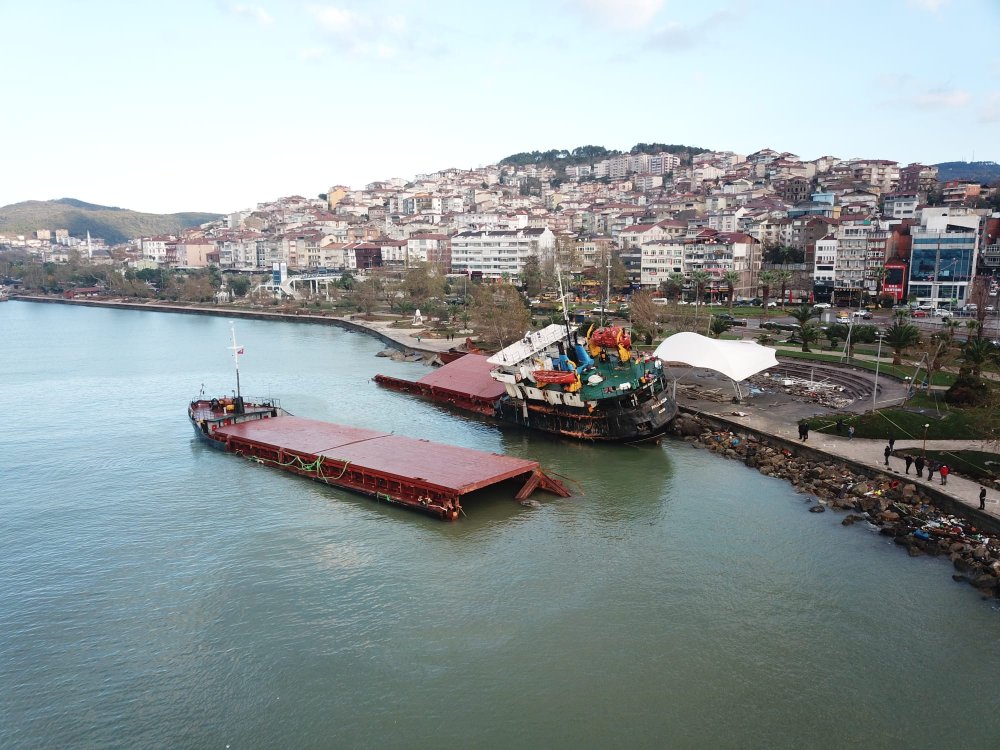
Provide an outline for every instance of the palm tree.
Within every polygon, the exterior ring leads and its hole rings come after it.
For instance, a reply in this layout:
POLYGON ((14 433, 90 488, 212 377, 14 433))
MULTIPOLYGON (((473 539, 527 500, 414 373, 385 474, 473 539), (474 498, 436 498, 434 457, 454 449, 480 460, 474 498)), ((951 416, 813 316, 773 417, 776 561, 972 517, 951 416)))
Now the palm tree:
POLYGON ((789 311, 789 315, 797 321, 802 326, 811 321, 811 320, 815 315, 812 308, 808 305, 803 304, 789 311))
POLYGON ((886 331, 884 341, 893 351, 892 365, 900 365, 902 353, 907 349, 920 343, 920 332, 918 328, 912 324, 904 323, 897 320, 886 331))
POLYGON ((691 272, 690 279, 694 286, 695 294, 695 319, 697 322, 698 314, 698 307, 703 301, 703 297, 705 289, 711 279, 711 274, 703 270, 696 270, 691 272))
POLYGON ((661 283, 669 299, 670 297, 676 302, 682 292, 684 281, 684 277, 682 273, 674 272, 669 274, 668 279, 661 283))
POLYGON ((777 280, 775 273, 769 270, 765 270, 760 273, 758 277, 758 285, 761 291, 762 303, 762 320, 766 313, 772 288, 777 280))
POLYGON ((975 377, 980 377, 983 366, 996 356, 996 349, 992 343, 984 339, 970 339, 963 348, 961 358, 963 362, 967 365, 971 374, 975 377))
POLYGON ((786 297, 786 293, 789 282, 793 279, 793 272, 783 269, 775 272, 776 280, 780 284, 781 292, 781 306, 784 307, 786 297))
POLYGON ((800 324, 799 334, 802 343, 801 352, 808 353, 811 351, 809 345, 819 340, 821 334, 821 330, 815 321, 805 320, 800 324))
POLYGON ((729 313, 732 314, 733 305, 735 293, 735 285, 740 282, 741 278, 740 272, 733 270, 728 270, 723 274, 722 279, 726 284, 729 300, 729 313))
POLYGON ((720 338, 722 333, 724 333, 729 330, 730 324, 716 316, 713 316, 709 326, 709 333, 716 339, 720 338))
POLYGON ((843 323, 834 323, 827 327, 825 334, 831 345, 831 349, 836 349, 838 340, 846 340, 849 333, 849 329, 847 325, 843 323))

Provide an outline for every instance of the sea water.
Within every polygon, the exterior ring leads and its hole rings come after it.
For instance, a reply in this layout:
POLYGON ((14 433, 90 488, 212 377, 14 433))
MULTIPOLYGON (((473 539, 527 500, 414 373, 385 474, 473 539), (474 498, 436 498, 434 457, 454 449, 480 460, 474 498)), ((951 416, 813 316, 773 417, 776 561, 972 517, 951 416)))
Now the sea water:
POLYGON ((1000 610, 966 585, 954 583, 944 559, 913 558, 863 524, 842 528, 839 513, 813 514, 789 485, 680 441, 640 447, 581 444, 492 425, 374 385, 377 372, 416 379, 427 367, 375 357, 384 345, 371 336, 310 324, 237 320, 243 394, 278 398, 294 414, 538 460, 570 483, 575 496, 563 500, 540 492, 538 507, 522 507, 498 489, 468 500, 459 522, 446 523, 214 451, 195 440, 184 409, 203 387, 209 397, 235 389, 228 318, 14 302, 0 304, 0 550, 0 748, 267 748, 894 747, 993 746, 1000 735, 1000 610))

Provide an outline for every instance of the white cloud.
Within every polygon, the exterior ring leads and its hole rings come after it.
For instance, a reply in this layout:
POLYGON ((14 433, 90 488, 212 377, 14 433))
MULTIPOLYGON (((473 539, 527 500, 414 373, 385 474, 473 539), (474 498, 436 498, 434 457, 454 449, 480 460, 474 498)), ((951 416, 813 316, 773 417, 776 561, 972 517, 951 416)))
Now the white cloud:
POLYGON ((989 123, 1000 122, 1000 92, 994 92, 987 96, 985 101, 979 110, 979 121, 985 123, 989 123))
POLYGON ((234 3, 229 3, 227 6, 228 10, 235 15, 247 18, 254 21, 263 27, 269 25, 274 21, 268 13, 263 7, 234 3))
POLYGON ((309 6, 308 11, 324 30, 337 36, 345 36, 358 32, 361 28, 370 25, 370 21, 354 11, 332 6, 315 6, 309 6))
POLYGON ((593 17, 600 23, 606 23, 619 28, 641 28, 648 24, 657 14, 664 4, 664 0, 573 0, 571 1, 588 15, 593 17))
POLYGON ((329 50, 324 47, 313 47, 311 48, 303 48, 298 51, 297 56, 300 60, 309 61, 319 60, 325 57, 329 54, 329 50))
POLYGON ((954 89, 937 89, 906 97, 902 100, 917 108, 932 110, 937 109, 950 109, 963 107, 971 101, 971 95, 966 91, 954 89))
POLYGON ((713 33, 737 18, 739 14, 732 9, 724 8, 713 13, 701 21, 690 24, 684 24, 676 22, 669 22, 652 31, 647 41, 647 47, 664 52, 672 52, 685 50, 711 41, 713 33))
POLYGON ((354 58, 385 60, 399 58, 404 52, 407 56, 418 55, 435 55, 440 53, 441 46, 430 33, 411 29, 409 21, 404 15, 382 15, 353 10, 332 5, 309 5, 307 10, 322 31, 337 40, 336 52, 354 58))

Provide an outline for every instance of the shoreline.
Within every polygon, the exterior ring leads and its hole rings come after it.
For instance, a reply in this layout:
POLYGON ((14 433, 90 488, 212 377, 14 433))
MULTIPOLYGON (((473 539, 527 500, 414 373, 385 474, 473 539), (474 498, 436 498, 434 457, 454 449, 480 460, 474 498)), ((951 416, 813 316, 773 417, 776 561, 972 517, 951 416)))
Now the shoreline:
POLYGON ((1000 540, 995 539, 1000 530, 1000 519, 984 511, 969 507, 931 483, 910 475, 900 476, 775 436, 734 432, 734 426, 702 414, 688 415, 689 427, 683 440, 695 448, 707 449, 722 457, 740 461, 763 474, 784 480, 807 498, 808 512, 819 513, 829 510, 846 512, 841 525, 848 526, 865 521, 882 536, 890 537, 895 544, 905 548, 910 556, 947 557, 954 567, 953 580, 970 584, 986 597, 1000 598, 1000 540), (690 434, 699 428, 699 435, 690 434))
MULTIPOLYGON (((968 582, 986 596, 1000 598, 1000 546, 979 532, 1000 535, 1000 519, 996 510, 978 510, 978 483, 953 474, 947 489, 893 470, 878 459, 880 441, 859 439, 846 441, 817 433, 813 445, 784 436, 785 428, 756 413, 757 405, 742 404, 739 420, 700 408, 697 403, 678 404, 679 412, 667 434, 694 447, 706 448, 725 458, 739 460, 769 476, 782 479, 808 497, 809 512, 846 511, 842 526, 863 521, 907 550, 910 555, 948 556, 956 571, 954 580, 968 582)), ((21 301, 277 321, 332 325, 349 331, 371 335, 401 352, 433 355, 452 346, 452 341, 416 339, 422 328, 397 329, 335 316, 279 313, 224 308, 96 300, 73 300, 25 295, 10 298, 21 301)), ((962 441, 931 441, 954 449, 962 441)), ((995 496, 989 503, 996 507, 1000 502, 995 496)))
POLYGON ((29 295, 10 296, 11 301, 87 306, 91 307, 226 317, 255 320, 266 320, 336 326, 349 331, 372 335, 389 345, 406 353, 415 352, 428 355, 433 355, 451 348, 456 342, 437 339, 425 339, 408 332, 424 330, 420 328, 400 329, 392 328, 390 324, 378 325, 376 321, 359 321, 352 317, 321 315, 307 313, 283 313, 260 310, 246 310, 224 307, 187 306, 161 302, 144 303, 115 300, 83 299, 70 299, 29 295))

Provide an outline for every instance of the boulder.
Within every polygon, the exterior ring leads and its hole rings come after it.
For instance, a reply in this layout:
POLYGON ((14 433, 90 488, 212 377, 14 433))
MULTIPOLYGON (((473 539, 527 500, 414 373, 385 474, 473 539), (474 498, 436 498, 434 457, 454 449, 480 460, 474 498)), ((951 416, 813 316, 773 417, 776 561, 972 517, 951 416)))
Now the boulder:
POLYGON ((816 505, 809 508, 809 513, 820 513, 825 512, 825 507, 822 505, 816 505))

